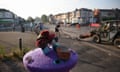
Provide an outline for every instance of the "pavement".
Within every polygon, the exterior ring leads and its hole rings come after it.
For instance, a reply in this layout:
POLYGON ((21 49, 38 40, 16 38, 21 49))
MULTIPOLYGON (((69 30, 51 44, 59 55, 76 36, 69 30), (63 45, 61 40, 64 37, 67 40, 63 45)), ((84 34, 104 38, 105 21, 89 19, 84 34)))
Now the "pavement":
MULTIPOLYGON (((108 44, 108 45, 103 44, 99 44, 93 43, 91 41, 92 38, 90 38, 82 39, 81 41, 77 41, 76 38, 81 34, 86 34, 90 32, 88 31, 92 30, 88 27, 80 27, 80 29, 73 27, 62 27, 63 32, 67 35, 70 36, 68 39, 63 39, 60 41, 63 45, 73 49, 74 50, 78 53, 78 62, 76 66, 74 66, 76 67, 72 69, 71 72, 120 72, 120 61, 119 63, 120 57, 120 50, 115 48, 114 46, 108 44)), ((54 24, 51 29, 52 30, 54 31, 54 24)))
MULTIPOLYGON (((89 32, 93 29, 88 26, 83 26, 79 28, 77 28, 74 26, 69 27, 65 26, 61 26, 61 31, 62 29, 61 33, 65 34, 65 35, 69 37, 67 38, 75 39, 79 39, 79 36, 82 34, 89 34, 89 32)), ((45 26, 49 28, 49 30, 54 31, 56 30, 54 30, 55 26, 56 25, 47 25, 45 26)), ((84 41, 88 40, 91 40, 91 38, 86 38, 84 39, 80 39, 82 40, 86 40, 84 41)))
MULTIPOLYGON (((61 44, 73 49, 74 50, 77 52, 79 57, 78 56, 78 61, 77 65, 69 72, 120 72, 120 67, 119 69, 120 65, 120 58, 118 53, 117 56, 113 55, 107 51, 107 53, 104 49, 106 45, 105 46, 103 45, 94 44, 90 44, 90 41, 87 41, 90 39, 86 39, 86 41, 78 41, 74 39, 79 36, 79 35, 84 33, 88 33, 90 29, 88 28, 90 27, 82 27, 79 29, 78 29, 74 27, 68 28, 70 27, 63 27, 63 30, 65 34, 62 35, 65 35, 61 37, 60 42, 61 44), (69 37, 70 35, 70 39, 69 37)), ((9 47, 12 46, 12 48, 18 48, 18 39, 21 38, 22 38, 24 43, 23 44, 24 48, 25 47, 35 48, 34 43, 35 45, 36 35, 32 32, 27 32, 23 33, 19 32, 0 32, 0 44, 1 44, 7 48, 10 49, 9 47)), ((25 72, 23 71, 9 71, 10 66, 11 67, 12 67, 9 63, 9 68, 8 67, 6 72, 25 72)), ((48 24, 47 26, 50 30, 54 31, 54 24, 53 26, 49 26, 51 27, 50 29, 48 24)), ((5 68, 2 66, 0 66, 0 72, 2 68, 3 70, 3 71, 1 72, 5 72, 4 71, 5 68)), ((109 48, 109 49, 113 47, 108 45, 107 48, 109 48)), ((114 49, 117 50, 118 50, 119 53, 120 51, 118 49, 114 49)), ((15 69, 16 67, 13 69, 14 68, 10 69, 10 70, 15 69)), ((14 66, 17 65, 16 63, 14 66)), ((113 50, 112 48, 111 52, 113 50)), ((1 65, 3 65, 2 63, 1 65)))
POLYGON ((19 40, 21 37, 22 41, 22 48, 32 48, 30 49, 35 48, 35 43, 37 35, 33 32, 24 32, 26 33, 19 32, 15 32, 9 31, 11 32, 0 32, 0 46, 4 48, 4 50, 5 48, 8 53, 17 48, 19 49, 19 40))

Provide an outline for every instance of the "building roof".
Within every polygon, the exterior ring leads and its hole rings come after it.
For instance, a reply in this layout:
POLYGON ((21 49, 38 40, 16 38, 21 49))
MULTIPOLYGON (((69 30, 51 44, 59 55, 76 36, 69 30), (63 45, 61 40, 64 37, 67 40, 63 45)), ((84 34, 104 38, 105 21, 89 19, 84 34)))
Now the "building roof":
POLYGON ((76 9, 80 11, 81 10, 88 11, 92 11, 92 9, 82 8, 78 9, 76 9))
POLYGON ((1 9, 0 7, 0 11, 5 11, 10 12, 10 11, 6 9, 1 9))
MULTIPOLYGON (((117 9, 97 9, 100 11, 105 11, 103 12, 107 11, 105 12, 111 11, 115 11, 117 9)), ((117 10, 120 11, 120 9, 117 10)))

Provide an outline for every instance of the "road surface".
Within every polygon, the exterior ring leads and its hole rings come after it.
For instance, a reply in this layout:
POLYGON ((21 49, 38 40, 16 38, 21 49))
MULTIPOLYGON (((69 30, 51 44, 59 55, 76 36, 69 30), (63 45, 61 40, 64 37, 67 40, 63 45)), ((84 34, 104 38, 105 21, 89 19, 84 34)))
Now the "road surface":
MULTIPOLYGON (((76 51, 78 55, 78 60, 77 65, 69 72, 120 72, 120 49, 115 48, 113 45, 109 44, 99 44, 93 43, 90 39, 89 37, 89 39, 81 40, 79 41, 73 38, 73 39, 68 37, 68 35, 64 34, 62 34, 62 37, 60 39, 60 44, 72 49, 76 51)), ((34 45, 36 38, 36 34, 32 32, 27 32, 23 33, 19 32, 0 32, 0 45, 4 46, 6 49, 10 49, 16 47, 17 47, 18 43, 18 39, 19 37, 23 38, 23 43, 24 47, 28 47, 32 48, 35 47, 34 45)), ((1 66, 0 67, 0 72, 26 72, 24 68, 23 69, 22 61, 20 62, 15 62, 11 61, 13 62, 0 62, 1 66)), ((68 31, 64 31, 68 34, 74 37, 75 37, 82 31, 78 31, 80 30, 75 28, 70 27, 72 28, 64 28, 68 31)), ((50 30, 54 30, 54 27, 52 26, 47 26, 50 30)), ((86 31, 82 30, 83 33, 87 31, 86 29, 88 28, 85 28, 86 31)))

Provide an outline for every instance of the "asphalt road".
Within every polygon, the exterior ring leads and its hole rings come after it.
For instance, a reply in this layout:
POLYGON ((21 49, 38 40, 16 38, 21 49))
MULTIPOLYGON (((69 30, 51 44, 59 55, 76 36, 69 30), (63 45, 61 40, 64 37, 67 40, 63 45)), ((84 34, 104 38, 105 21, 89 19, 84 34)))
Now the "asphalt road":
MULTIPOLYGON (((67 36, 62 37, 65 38, 60 40, 62 41, 59 43, 63 43, 61 44, 65 45, 70 48, 74 49, 78 54, 79 58, 78 62, 76 66, 72 71, 73 72, 120 72, 120 61, 119 63, 120 57, 120 49, 118 49, 111 44, 112 43, 107 43, 97 44, 92 42, 91 38, 83 39, 79 41, 76 40, 77 37, 81 34, 85 33, 89 33, 90 29, 89 27, 82 27, 79 29, 78 29, 74 27, 62 27, 64 33, 68 34, 70 37, 71 35, 70 39, 69 39, 64 39, 67 38, 67 36)), ((54 26, 52 25, 53 26, 48 26, 48 27, 53 29, 50 30, 54 30, 54 26)))
MULTIPOLYGON (((62 34, 61 38, 58 40, 60 40, 60 44, 72 49, 76 51, 78 55, 78 61, 76 65, 70 72, 120 72, 120 49, 115 48, 115 47, 110 44, 97 44, 92 42, 90 38, 88 39, 81 40, 79 41, 74 38, 69 38, 70 34, 72 37, 76 37, 77 36, 82 32, 87 32, 86 27, 81 30, 83 31, 79 31, 82 29, 77 29, 73 27, 69 28, 68 26, 65 31, 66 34, 62 34)), ((28 47, 33 48, 35 47, 34 44, 36 37, 36 35, 34 33, 30 32, 20 33, 22 32, 0 32, 0 45, 5 46, 5 47, 10 49, 14 47, 17 47, 18 43, 18 38, 22 37, 21 38, 23 39, 23 43, 24 47, 28 47)), ((22 70, 17 71, 13 70, 9 70, 10 68, 8 67, 6 72, 23 72, 24 69, 22 70)), ((54 26, 48 26, 47 24, 47 26, 50 30, 54 30, 54 26)), ((7 69, 2 66, 0 66, 0 69, 7 69)), ((21 70, 21 68, 24 68, 19 66, 21 70)), ((9 66, 13 66, 11 65, 9 64, 9 66)))
POLYGON ((75 65, 75 69, 74 67, 71 72, 120 72, 120 61, 119 63, 120 57, 120 50, 118 49, 114 49, 114 50, 110 48, 114 48, 112 45, 112 47, 108 45, 107 46, 105 45, 97 44, 93 43, 90 41, 84 40, 86 41, 82 40, 84 41, 77 41, 72 39, 68 39, 64 37, 62 37, 64 38, 60 40, 60 43, 63 45, 73 49, 74 50, 78 53, 78 62, 76 66, 75 65))
POLYGON ((35 42, 37 35, 35 33, 31 32, 24 32, 26 33, 18 32, 13 32, 9 31, 11 32, 0 32, 0 47, 2 47, 6 49, 7 53, 8 53, 15 49, 19 49, 19 40, 21 37, 22 41, 22 48, 32 48, 30 49, 35 48, 35 42))

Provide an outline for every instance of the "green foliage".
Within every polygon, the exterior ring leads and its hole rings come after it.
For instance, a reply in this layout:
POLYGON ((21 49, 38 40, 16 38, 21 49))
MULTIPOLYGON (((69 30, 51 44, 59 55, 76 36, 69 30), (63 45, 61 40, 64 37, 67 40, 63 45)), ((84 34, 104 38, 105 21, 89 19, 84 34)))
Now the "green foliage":
POLYGON ((29 22, 33 22, 35 20, 33 18, 29 16, 27 20, 29 22))
POLYGON ((34 23, 40 23, 41 21, 40 17, 36 17, 34 20, 34 23))
POLYGON ((12 60, 22 60, 22 59, 24 55, 25 54, 32 49, 29 48, 24 48, 23 51, 20 51, 19 48, 13 48, 13 49, 10 53, 6 53, 4 49, 4 47, 0 46, 0 60, 5 60, 3 61, 12 60))
POLYGON ((6 54, 2 56, 4 57, 0 60, 5 61, 16 59, 13 57, 13 53, 9 53, 11 54, 6 54))
POLYGON ((6 53, 5 49, 0 47, 0 60, 8 60, 13 59, 13 54, 11 53, 7 54, 9 53, 6 53))
POLYGON ((32 49, 30 48, 24 48, 23 51, 23 55, 32 49))
POLYGON ((49 22, 48 17, 45 15, 43 15, 41 16, 41 20, 44 24, 45 23, 49 22))
POLYGON ((4 55, 5 53, 4 47, 2 46, 0 46, 0 55, 4 55))
POLYGON ((23 55, 21 51, 19 50, 17 50, 13 52, 13 57, 18 58, 16 59, 22 60, 23 55))

